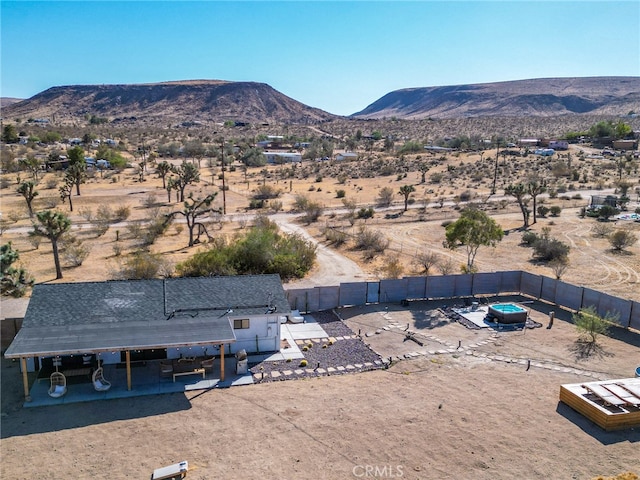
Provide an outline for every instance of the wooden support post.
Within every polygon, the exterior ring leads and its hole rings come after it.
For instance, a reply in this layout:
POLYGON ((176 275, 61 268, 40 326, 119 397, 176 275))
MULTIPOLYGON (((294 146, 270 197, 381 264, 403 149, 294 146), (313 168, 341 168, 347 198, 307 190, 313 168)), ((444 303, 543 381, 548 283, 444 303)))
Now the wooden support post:
POLYGON ((25 357, 21 357, 20 360, 22 373, 25 401, 30 402, 31 400, 29 388, 28 377, 27 366, 27 362, 25 357))
POLYGON ((125 353, 126 359, 126 364, 127 384, 127 388, 130 392, 131 388, 131 370, 130 355, 130 351, 127 350, 125 353))
POLYGON ((222 344, 220 348, 221 357, 220 360, 220 380, 223 381, 225 380, 225 375, 224 356, 224 344, 222 344))

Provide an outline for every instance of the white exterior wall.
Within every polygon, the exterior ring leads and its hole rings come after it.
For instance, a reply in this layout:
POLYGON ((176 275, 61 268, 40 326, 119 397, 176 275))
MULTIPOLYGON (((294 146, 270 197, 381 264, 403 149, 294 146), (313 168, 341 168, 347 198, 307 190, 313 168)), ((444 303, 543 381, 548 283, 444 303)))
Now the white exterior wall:
POLYGON ((249 329, 234 329, 234 333, 236 337, 236 343, 230 345, 230 352, 224 353, 234 353, 244 348, 248 353, 267 352, 279 351, 280 347, 280 318, 281 314, 277 313, 276 314, 266 315, 258 317, 230 317, 232 328, 236 319, 249 319, 249 329))

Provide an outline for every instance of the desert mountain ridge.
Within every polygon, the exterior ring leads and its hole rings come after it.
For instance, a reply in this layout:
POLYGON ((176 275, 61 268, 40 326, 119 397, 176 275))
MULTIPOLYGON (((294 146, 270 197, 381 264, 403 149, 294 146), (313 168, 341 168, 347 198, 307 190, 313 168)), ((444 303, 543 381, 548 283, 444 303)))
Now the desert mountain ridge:
MULTIPOLYGON (((59 123, 73 123, 91 116, 101 117, 113 122, 177 122, 198 122, 204 125, 228 121, 255 123, 314 124, 344 118, 304 104, 281 93, 265 83, 216 80, 182 80, 157 83, 58 86, 50 88, 28 99, 22 100, 2 98, 2 118, 8 119, 47 118, 59 123)), ((407 88, 388 93, 362 110, 346 117, 359 120, 394 118, 407 120, 488 117, 554 117, 571 114, 606 115, 626 115, 631 112, 640 112, 640 77, 575 77, 536 79, 463 85, 407 88)))
POLYGON ((405 119, 446 118, 466 117, 531 116, 548 117, 568 114, 625 115, 632 111, 636 112, 640 111, 640 77, 573 77, 569 78, 548 78, 450 86, 407 88, 388 93, 361 111, 350 116, 361 119, 376 119, 393 117, 405 119))

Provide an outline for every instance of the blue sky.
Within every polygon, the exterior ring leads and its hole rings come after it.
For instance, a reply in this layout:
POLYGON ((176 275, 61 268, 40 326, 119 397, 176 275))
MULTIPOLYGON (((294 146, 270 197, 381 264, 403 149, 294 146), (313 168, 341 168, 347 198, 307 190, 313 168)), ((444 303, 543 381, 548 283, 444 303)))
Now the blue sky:
POLYGON ((0 96, 27 98, 56 85, 139 83, 192 79, 213 79, 263 82, 294 99, 335 114, 346 115, 357 112, 391 91, 404 88, 501 81, 534 78, 581 76, 640 76, 640 3, 636 0, 612 1, 338 1, 123 1, 41 1, 1 1, 0 96))

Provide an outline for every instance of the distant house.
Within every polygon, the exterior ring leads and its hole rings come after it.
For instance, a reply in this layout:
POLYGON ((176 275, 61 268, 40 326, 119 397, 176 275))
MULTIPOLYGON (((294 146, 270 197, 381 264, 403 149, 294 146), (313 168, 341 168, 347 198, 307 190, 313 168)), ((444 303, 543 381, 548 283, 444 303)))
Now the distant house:
POLYGON ((613 143, 613 148, 619 150, 633 150, 637 149, 639 143, 635 140, 614 140, 613 143))
POLYGON ((523 138, 518 140, 518 144, 522 147, 534 147, 539 145, 539 139, 535 138, 523 138))
MULTIPOLYGON (((61 359, 63 365, 70 365, 86 356, 98 356, 103 364, 124 364, 129 371, 131 362, 166 359, 178 359, 184 356, 216 355, 220 356, 243 349, 249 352, 271 352, 280 350, 280 326, 282 317, 291 313, 280 279, 278 275, 248 275, 240 276, 184 278, 54 284, 38 284, 34 288, 21 328, 5 352, 5 358, 20 359, 23 371, 38 371, 47 361, 50 365, 53 357, 61 359)), ((28 392, 27 378, 24 374, 25 391, 28 392)))
POLYGON ((568 142, 564 140, 553 140, 549 141, 548 147, 555 150, 568 150, 569 146, 568 142))
POLYGON ((337 161, 352 160, 357 160, 358 156, 359 155, 355 152, 344 152, 336 155, 336 157, 335 157, 337 161))
POLYGON ((266 151, 262 153, 264 154, 268 163, 274 164, 279 163, 298 163, 302 161, 302 154, 295 152, 282 152, 266 151))

